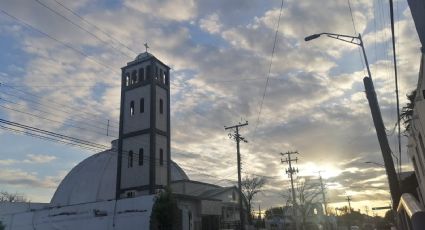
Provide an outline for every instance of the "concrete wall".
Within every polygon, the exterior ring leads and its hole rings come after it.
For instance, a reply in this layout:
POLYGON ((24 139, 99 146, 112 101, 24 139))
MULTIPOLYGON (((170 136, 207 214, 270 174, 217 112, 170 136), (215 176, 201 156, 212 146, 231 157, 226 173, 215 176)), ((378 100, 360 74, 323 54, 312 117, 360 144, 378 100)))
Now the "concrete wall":
POLYGON ((136 131, 145 129, 150 128, 150 85, 145 86, 136 88, 130 90, 125 93, 124 112, 123 133, 125 134, 136 131), (140 99, 144 97, 144 112, 140 114, 140 99), (130 111, 130 105, 132 100, 134 103, 134 114, 135 115, 131 116, 130 111))
POLYGON ((13 214, 0 215, 0 219, 6 226, 6 230, 32 230, 36 229, 51 230, 73 230, 71 229, 86 230, 100 229, 105 230, 128 230, 149 229, 149 224, 152 207, 154 203, 154 196, 144 196, 128 199, 118 200, 115 206, 115 201, 109 201, 67 206, 63 207, 24 212, 13 214))
POLYGON ((161 185, 167 185, 167 150, 168 152, 167 143, 167 138, 161 135, 156 135, 156 149, 155 153, 156 175, 156 184, 161 185), (163 156, 163 163, 161 166, 160 161, 160 154, 162 148, 163 156))
POLYGON ((149 134, 132 137, 123 139, 123 158, 121 166, 122 170, 121 177, 121 186, 123 189, 126 188, 147 185, 149 184, 149 154, 150 150, 149 145, 150 138, 149 134), (139 155, 139 149, 143 147, 144 154, 143 165, 138 165, 139 155), (133 151, 133 167, 128 167, 129 151, 133 151))
POLYGON ((156 128, 157 128, 162 131, 166 132, 167 131, 168 111, 167 113, 168 108, 167 104, 168 106, 167 94, 166 90, 158 86, 156 86, 156 97, 157 95, 156 102, 156 111, 157 115, 156 120, 156 128), (164 101, 163 102, 163 112, 161 115, 160 110, 160 100, 164 101))

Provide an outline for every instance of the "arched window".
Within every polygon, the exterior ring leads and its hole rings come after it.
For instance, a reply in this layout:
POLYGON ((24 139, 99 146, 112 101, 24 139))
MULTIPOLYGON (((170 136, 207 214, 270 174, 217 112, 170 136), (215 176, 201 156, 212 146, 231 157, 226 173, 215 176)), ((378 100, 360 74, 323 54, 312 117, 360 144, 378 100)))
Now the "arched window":
POLYGON ((129 86, 130 80, 130 78, 129 73, 126 73, 125 76, 125 86, 129 86))
POLYGON ((159 158, 160 158, 159 161, 159 165, 162 166, 163 166, 163 160, 164 162, 163 155, 163 149, 160 149, 159 158))
POLYGON ((145 102, 144 104, 144 98, 141 98, 140 101, 140 113, 144 113, 144 108, 145 104, 144 106, 145 102))
POLYGON ((144 150, 145 149, 141 148, 139 150, 139 154, 138 158, 139 156, 138 163, 139 165, 143 165, 144 159, 144 150))
POLYGON ((159 81, 162 83, 164 83, 163 71, 160 67, 159 72, 159 81))
POLYGON ((138 73, 139 79, 139 81, 145 81, 146 80, 145 77, 144 68, 140 68, 138 73))
POLYGON ((159 104, 159 110, 160 114, 163 114, 163 101, 164 100, 160 99, 159 104))
POLYGON ((134 151, 130 150, 128 156, 128 168, 134 167, 133 166, 133 152, 134 151))
POLYGON ((150 65, 149 64, 146 68, 146 78, 149 79, 147 80, 152 79, 152 74, 153 76, 152 71, 152 66, 150 65))
POLYGON ((135 69, 133 72, 132 70, 131 79, 131 84, 133 84, 137 83, 137 72, 135 69))
POLYGON ((134 116, 134 101, 131 101, 130 104, 130 116, 134 116))
POLYGON ((163 82, 166 86, 168 81, 167 71, 164 71, 163 74, 163 82))

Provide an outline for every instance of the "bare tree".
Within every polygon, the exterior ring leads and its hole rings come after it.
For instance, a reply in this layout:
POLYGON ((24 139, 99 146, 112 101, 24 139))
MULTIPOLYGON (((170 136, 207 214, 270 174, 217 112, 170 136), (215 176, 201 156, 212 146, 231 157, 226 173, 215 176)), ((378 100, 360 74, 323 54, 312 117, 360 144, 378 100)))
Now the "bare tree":
POLYGON ((319 183, 314 181, 307 177, 303 177, 305 178, 298 178, 297 181, 296 185, 298 205, 297 207, 302 219, 302 223, 303 229, 305 228, 306 224, 307 216, 310 215, 313 210, 313 206, 317 203, 319 195, 321 195, 321 188, 319 183))
POLYGON ((6 191, 1 191, 0 194, 0 202, 28 202, 27 198, 24 195, 16 193, 10 193, 6 191))
POLYGON ((261 192, 262 187, 266 184, 266 180, 264 177, 252 176, 253 177, 246 176, 241 182, 242 191, 246 198, 248 203, 249 216, 249 220, 251 224, 251 207, 252 201, 254 197, 257 193, 261 192))

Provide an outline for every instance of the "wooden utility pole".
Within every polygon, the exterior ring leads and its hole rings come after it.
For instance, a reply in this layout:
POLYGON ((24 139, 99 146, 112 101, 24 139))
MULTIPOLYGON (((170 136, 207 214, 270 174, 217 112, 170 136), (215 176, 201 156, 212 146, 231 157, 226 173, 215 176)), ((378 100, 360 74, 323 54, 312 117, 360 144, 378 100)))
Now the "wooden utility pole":
POLYGON ((294 174, 298 173, 298 169, 291 166, 293 161, 297 162, 298 158, 292 159, 291 160, 291 155, 296 154, 300 154, 296 151, 291 152, 289 151, 285 153, 281 153, 282 157, 283 156, 287 155, 287 158, 285 160, 281 159, 281 163, 286 163, 290 166, 288 167, 290 168, 286 169, 286 175, 287 173, 289 177, 291 182, 292 195, 293 209, 293 213, 295 222, 295 226, 297 230, 298 228, 297 209, 298 208, 296 198, 296 194, 293 181, 293 174, 294 174))
POLYGON ((388 141, 378 102, 374 87, 372 80, 368 77, 364 77, 363 81, 365 86, 366 94, 369 104, 374 124, 379 142, 389 183, 389 186, 392 199, 393 209, 397 209, 401 194, 397 175, 395 170, 394 163, 392 158, 391 151, 388 141))
POLYGON ((230 138, 235 140, 236 141, 237 155, 237 160, 238 180, 239 200, 240 224, 241 224, 240 230, 244 230, 245 228, 245 221, 243 213, 243 207, 242 203, 243 195, 241 185, 241 167, 240 146, 240 141, 247 143, 247 140, 239 134, 239 128, 248 125, 248 124, 247 120, 244 124, 240 123, 236 125, 229 127, 225 126, 225 130, 231 129, 235 131, 233 133, 229 133, 230 138))
POLYGON ((346 201, 347 199, 349 209, 349 213, 353 212, 352 211, 351 204, 350 200, 351 202, 351 196, 349 196, 347 195, 346 201))

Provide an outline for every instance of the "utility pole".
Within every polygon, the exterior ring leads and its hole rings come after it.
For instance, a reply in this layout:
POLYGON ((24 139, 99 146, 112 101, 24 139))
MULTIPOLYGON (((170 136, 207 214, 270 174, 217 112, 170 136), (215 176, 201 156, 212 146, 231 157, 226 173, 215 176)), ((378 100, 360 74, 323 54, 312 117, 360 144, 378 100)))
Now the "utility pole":
POLYGON ((386 170, 392 200, 392 204, 394 211, 398 206, 401 194, 397 175, 395 169, 390 147, 388 141, 382 117, 374 87, 373 83, 370 77, 364 77, 363 81, 365 86, 366 94, 369 104, 374 124, 379 142, 386 170))
POLYGON ((327 205, 325 193, 325 189, 323 183, 323 181, 321 175, 321 171, 317 172, 319 173, 319 177, 321 189, 322 197, 323 201, 324 211, 326 217, 325 221, 326 227, 326 229, 329 229, 329 224, 328 217, 329 219, 328 214, 327 205))
POLYGON ((317 172, 319 173, 319 177, 321 188, 322 197, 324 206, 324 211, 326 216, 328 216, 327 209, 327 204, 325 194, 325 189, 323 183, 323 181, 321 175, 321 171, 317 172))
POLYGON ((293 161, 297 162, 298 158, 296 157, 295 159, 291 159, 291 155, 296 154, 300 154, 296 151, 289 151, 285 153, 281 153, 282 156, 288 155, 287 156, 285 160, 281 159, 281 163, 286 163, 290 166, 288 167, 290 168, 286 169, 286 175, 287 173, 289 177, 291 182, 292 195, 293 209, 293 213, 295 222, 295 226, 297 230, 298 230, 297 207, 296 194, 295 192, 293 178, 293 174, 299 173, 298 172, 298 168, 296 168, 292 167, 292 163, 293 161))
POLYGON ((108 118, 107 123, 107 128, 106 133, 108 137, 109 135, 109 131, 110 121, 108 118))
POLYGON ((351 196, 347 195, 347 199, 346 199, 348 203, 349 207, 349 213, 351 213, 352 209, 351 210, 351 205, 350 200, 351 202, 351 196))
POLYGON ((238 179, 239 199, 239 207, 241 230, 245 230, 245 218, 244 220, 242 201, 243 195, 241 185, 241 167, 240 146, 240 141, 242 141, 246 143, 248 142, 245 138, 240 135, 239 132, 240 127, 242 127, 248 125, 247 121, 243 124, 239 122, 239 124, 229 127, 225 126, 225 130, 233 129, 233 133, 229 133, 229 138, 233 139, 236 141, 237 155, 237 161, 238 179))

